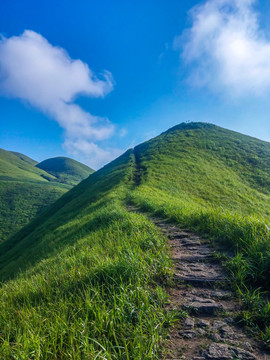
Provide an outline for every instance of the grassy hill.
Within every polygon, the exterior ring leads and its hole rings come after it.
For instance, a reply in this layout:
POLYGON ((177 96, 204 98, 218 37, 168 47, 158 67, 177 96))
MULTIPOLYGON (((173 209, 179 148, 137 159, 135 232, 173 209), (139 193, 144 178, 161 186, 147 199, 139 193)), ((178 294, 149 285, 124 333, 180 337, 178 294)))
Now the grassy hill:
POLYGON ((83 164, 79 162, 69 158, 63 157, 55 157, 57 158, 52 158, 45 160, 35 166, 41 169, 52 175, 62 183, 73 185, 77 184, 82 180, 88 177, 94 170, 83 164))
POLYGON ((35 160, 34 160, 31 158, 23 154, 18 152, 10 151, 10 152, 18 157, 22 160, 32 165, 35 165, 39 163, 35 160))
POLYGON ((145 215, 127 212, 126 205, 131 202, 143 210, 202 233, 216 241, 222 242, 235 251, 235 257, 228 265, 234 275, 232 285, 238 288, 247 306, 242 316, 247 323, 257 326, 261 336, 267 342, 270 338, 270 307, 253 289, 259 286, 268 291, 270 287, 270 225, 268 220, 270 211, 269 172, 270 143, 265 142, 205 123, 188 123, 177 126, 155 138, 128 151, 116 160, 95 173, 68 192, 40 216, 14 236, 0 246, 0 276, 3 282, 0 294, 2 343, 0 354, 3 359, 69 359, 160 359, 163 340, 175 315, 164 310, 166 295, 162 285, 170 271, 170 262, 166 242, 157 229, 145 215))
MULTIPOLYGON (((23 154, 6 151, 0 148, 0 242, 6 239, 15 233, 37 215, 54 202, 68 190, 70 189, 72 184, 76 184, 80 181, 81 171, 78 171, 77 182, 75 182, 76 174, 76 168, 74 168, 74 174, 65 173, 63 168, 61 169, 62 173, 62 178, 57 177, 35 166, 37 162, 23 154)), ((80 165, 84 168, 83 164, 78 163, 80 165)), ((75 160, 70 160, 71 164, 75 160)), ((89 170, 88 176, 91 171, 89 170)))

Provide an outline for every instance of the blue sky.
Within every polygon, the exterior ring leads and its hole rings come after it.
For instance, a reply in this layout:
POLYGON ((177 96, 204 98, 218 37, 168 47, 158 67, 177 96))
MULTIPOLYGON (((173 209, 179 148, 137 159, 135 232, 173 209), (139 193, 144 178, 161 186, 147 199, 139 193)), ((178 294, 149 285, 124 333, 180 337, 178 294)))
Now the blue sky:
POLYGON ((22 152, 39 161, 51 157, 63 155, 72 157, 95 168, 102 166, 128 148, 148 139, 183 121, 206 121, 253 136, 270 141, 269 101, 270 89, 270 2, 265 0, 259 1, 248 0, 166 1, 153 0, 139 1, 80 0, 76 2, 66 0, 39 2, 30 0, 18 1, 0 2, 0 30, 2 37, 0 44, 0 148, 22 152))

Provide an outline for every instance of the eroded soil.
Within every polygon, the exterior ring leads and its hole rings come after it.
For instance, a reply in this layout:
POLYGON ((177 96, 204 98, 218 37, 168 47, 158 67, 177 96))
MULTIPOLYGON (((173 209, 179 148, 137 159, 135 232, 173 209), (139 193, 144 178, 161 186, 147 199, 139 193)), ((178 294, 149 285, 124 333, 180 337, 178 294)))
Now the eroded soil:
POLYGON ((241 305, 229 290, 229 280, 218 256, 219 249, 213 248, 209 242, 192 233, 183 231, 178 228, 167 223, 160 219, 152 218, 153 222, 158 226, 162 233, 168 237, 171 255, 174 262, 174 286, 169 288, 170 298, 169 309, 184 309, 188 313, 188 317, 177 323, 169 337, 167 359, 174 359, 203 360, 207 359, 224 360, 236 359, 249 360, 262 360, 270 359, 269 352, 265 351, 255 339, 247 335, 241 327, 235 322, 235 315, 240 311, 241 305))

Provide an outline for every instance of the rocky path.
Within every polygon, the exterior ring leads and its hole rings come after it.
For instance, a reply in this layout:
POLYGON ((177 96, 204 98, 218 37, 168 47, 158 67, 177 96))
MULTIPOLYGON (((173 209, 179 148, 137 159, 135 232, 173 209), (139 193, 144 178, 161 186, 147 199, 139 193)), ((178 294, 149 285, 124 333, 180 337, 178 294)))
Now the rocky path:
MULTIPOLYGON (((218 249, 214 250, 209 242, 192 233, 183 231, 175 226, 168 224, 161 219, 150 218, 164 235, 168 237, 168 243, 170 247, 171 256, 174 262, 174 286, 169 288, 170 300, 168 309, 185 310, 189 316, 178 322, 169 337, 168 346, 168 354, 166 360, 257 360, 270 360, 269 352, 264 351, 254 339, 247 335, 244 331, 235 321, 235 317, 240 309, 240 305, 229 289, 229 281, 225 270, 222 266, 217 254, 218 249)), ((136 211, 135 207, 129 206, 128 211, 136 211)))
POLYGON ((160 219, 151 219, 169 239, 169 244, 172 258, 174 262, 174 273, 175 283, 174 287, 169 289, 170 295, 170 308, 187 310, 188 317, 178 323, 170 336, 169 345, 169 354, 166 359, 206 360, 204 359, 221 360, 239 359, 246 360, 263 360, 270 359, 269 353, 262 350, 257 342, 246 334, 236 323, 234 319, 241 305, 233 298, 233 294, 228 290, 229 286, 225 271, 222 267, 219 259, 210 243, 191 233, 183 231, 176 227, 168 224, 160 219))

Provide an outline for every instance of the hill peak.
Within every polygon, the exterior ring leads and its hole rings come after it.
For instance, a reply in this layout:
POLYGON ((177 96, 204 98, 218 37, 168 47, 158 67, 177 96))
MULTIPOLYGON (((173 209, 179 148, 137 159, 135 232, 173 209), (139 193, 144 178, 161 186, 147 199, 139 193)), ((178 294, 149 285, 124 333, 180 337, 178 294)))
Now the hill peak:
POLYGON ((168 129, 165 133, 168 132, 177 130, 181 130, 198 129, 210 129, 217 128, 219 127, 215 125, 210 123, 204 122, 194 122, 186 121, 188 122, 183 122, 168 129))
POLYGON ((94 170, 87 166, 73 159, 66 157, 53 157, 55 158, 50 158, 43 161, 35 166, 45 171, 59 179, 63 182, 69 183, 73 185, 77 184, 80 181, 84 179, 94 172, 94 170))

